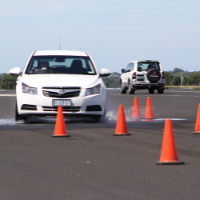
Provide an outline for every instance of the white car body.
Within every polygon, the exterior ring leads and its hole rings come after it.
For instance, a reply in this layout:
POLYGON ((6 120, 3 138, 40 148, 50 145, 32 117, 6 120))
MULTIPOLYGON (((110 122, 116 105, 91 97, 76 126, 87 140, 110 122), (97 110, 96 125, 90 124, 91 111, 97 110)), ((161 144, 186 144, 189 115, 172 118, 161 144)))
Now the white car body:
POLYGON ((155 89, 158 90, 158 93, 163 93, 165 88, 165 77, 162 66, 158 60, 141 60, 137 61, 133 61, 129 62, 126 69, 122 69, 122 74, 120 78, 121 92, 122 94, 126 94, 127 89, 129 94, 134 94, 135 90, 142 89, 148 89, 149 93, 153 94, 155 89), (151 68, 148 67, 150 64, 151 68))
MULTIPOLYGON (((16 111, 17 119, 27 119, 27 117, 38 116, 47 116, 56 115, 58 106, 63 103, 68 103, 71 105, 61 105, 63 108, 63 115, 80 116, 88 116, 101 117, 105 112, 106 88, 100 76, 110 76, 110 71, 106 69, 101 69, 101 73, 99 73, 92 59, 88 53, 84 52, 77 51, 55 50, 49 50, 47 51, 36 51, 32 53, 27 62, 25 66, 23 71, 18 78, 16 88, 16 98, 17 106, 16 111), (46 58, 51 58, 51 56, 55 56, 54 60, 59 59, 63 60, 64 56, 68 57, 69 55, 70 59, 76 58, 76 60, 81 59, 88 59, 94 68, 94 72, 88 71, 87 70, 87 74, 74 74, 47 72, 44 74, 37 74, 42 68, 37 70, 32 65, 31 72, 28 68, 31 64, 32 60, 40 62, 39 58, 43 58, 43 65, 45 62, 45 56, 49 56, 46 58), (88 93, 89 92, 97 91, 100 93, 92 93, 86 96, 86 89, 88 93), (100 88, 98 91, 96 88, 97 84, 100 88), (53 102, 59 104, 59 105, 53 105, 53 102), (32 72, 34 68, 37 72, 32 72), (88 88, 92 88, 92 90, 87 90, 88 88), (27 90, 30 93, 26 93, 27 90), (29 70, 29 75, 27 70, 29 70), (33 94, 37 92, 37 94, 33 94)), ((58 69, 67 69, 62 65, 56 65, 52 67, 47 67, 52 69, 51 71, 58 69)), ((20 68, 14 68, 9 71, 10 74, 20 74, 20 68)))

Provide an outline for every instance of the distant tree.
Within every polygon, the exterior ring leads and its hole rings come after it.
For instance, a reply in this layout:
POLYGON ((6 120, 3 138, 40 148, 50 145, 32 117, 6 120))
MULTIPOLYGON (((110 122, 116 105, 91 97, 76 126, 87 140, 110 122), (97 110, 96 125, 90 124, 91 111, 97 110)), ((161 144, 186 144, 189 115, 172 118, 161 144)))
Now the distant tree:
POLYGON ((14 75, 6 74, 3 78, 1 85, 2 89, 15 89, 16 83, 16 82, 18 75, 14 75))
POLYGON ((190 76, 187 77, 187 85, 200 85, 200 74, 197 72, 192 73, 190 76))
POLYGON ((183 83, 182 81, 183 85, 188 85, 188 77, 183 77, 183 83))
POLYGON ((114 72, 110 75, 113 76, 120 77, 121 75, 121 74, 117 72, 114 72))
POLYGON ((104 82, 104 83, 106 87, 107 88, 108 88, 108 84, 109 85, 107 81, 104 82))
POLYGON ((178 76, 174 76, 172 80, 170 81, 169 85, 180 85, 181 81, 181 78, 178 76))
POLYGON ((0 75, 0 83, 3 79, 3 78, 6 74, 7 73, 3 73, 1 74, 0 75))
POLYGON ((166 85, 170 85, 170 83, 173 79, 174 76, 168 72, 164 72, 165 74, 166 85))
POLYGON ((120 78, 121 74, 116 72, 114 72, 110 75, 112 76, 106 77, 101 78, 103 79, 104 83, 106 86, 106 87, 113 88, 119 88, 120 86, 120 78))
POLYGON ((180 68, 174 68, 172 72, 170 73, 174 74, 182 71, 183 73, 184 71, 184 70, 180 68))

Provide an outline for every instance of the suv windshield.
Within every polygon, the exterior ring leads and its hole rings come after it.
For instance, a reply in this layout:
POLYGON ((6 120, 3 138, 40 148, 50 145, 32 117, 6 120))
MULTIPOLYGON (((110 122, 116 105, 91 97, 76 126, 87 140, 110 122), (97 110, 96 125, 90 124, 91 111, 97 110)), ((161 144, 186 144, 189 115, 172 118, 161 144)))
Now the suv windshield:
POLYGON ((159 70, 160 72, 160 67, 158 62, 142 62, 138 63, 138 71, 148 71, 150 69, 154 68, 159 70))
POLYGON ((80 74, 91 75, 95 75, 96 73, 95 69, 89 57, 75 56, 33 56, 30 61, 25 73, 28 74, 80 74))

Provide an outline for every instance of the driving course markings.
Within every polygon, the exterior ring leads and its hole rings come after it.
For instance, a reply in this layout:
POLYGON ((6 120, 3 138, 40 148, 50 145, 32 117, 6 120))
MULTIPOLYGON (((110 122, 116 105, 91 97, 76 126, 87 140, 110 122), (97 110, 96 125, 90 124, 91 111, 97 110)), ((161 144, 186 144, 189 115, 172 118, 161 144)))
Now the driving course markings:
POLYGON ((0 94, 0 96, 17 96, 14 94, 0 94))

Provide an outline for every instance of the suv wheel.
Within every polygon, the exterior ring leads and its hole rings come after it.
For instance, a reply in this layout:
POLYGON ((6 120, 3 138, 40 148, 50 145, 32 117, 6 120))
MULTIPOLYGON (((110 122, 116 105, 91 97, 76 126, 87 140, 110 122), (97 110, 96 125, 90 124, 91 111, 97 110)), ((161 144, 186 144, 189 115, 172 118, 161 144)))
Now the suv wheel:
POLYGON ((126 94, 127 90, 128 89, 124 88, 122 83, 120 83, 120 86, 121 94, 126 94))
POLYGON ((150 88, 152 89, 149 89, 149 94, 154 94, 154 89, 150 88))
POLYGON ((135 89, 132 88, 131 84, 129 84, 128 89, 128 93, 130 94, 134 94, 135 93, 135 89))
POLYGON ((164 93, 164 89, 158 89, 157 92, 158 90, 158 94, 163 94, 164 93))

